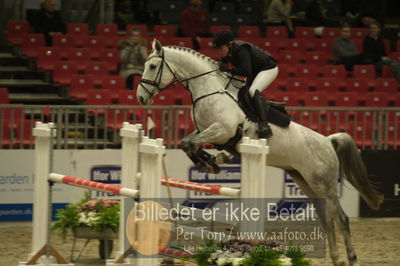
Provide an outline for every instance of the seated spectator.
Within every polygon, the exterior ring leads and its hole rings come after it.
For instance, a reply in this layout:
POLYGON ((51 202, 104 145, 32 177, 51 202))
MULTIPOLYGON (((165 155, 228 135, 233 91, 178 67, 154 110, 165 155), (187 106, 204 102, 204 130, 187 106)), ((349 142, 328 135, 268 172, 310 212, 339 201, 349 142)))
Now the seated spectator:
POLYGON ((193 40, 194 49, 199 50, 200 48, 201 37, 211 37, 211 33, 209 31, 209 15, 206 9, 201 7, 203 3, 203 0, 190 0, 190 7, 182 11, 180 21, 180 27, 181 35, 187 37, 191 37, 193 40))
POLYGON ((389 65, 391 69, 392 73, 399 82, 400 80, 400 65, 395 61, 389 58, 385 49, 384 41, 380 34, 381 28, 379 23, 374 22, 369 25, 369 35, 366 36, 363 42, 363 48, 364 52, 371 58, 375 66, 376 72, 381 72, 384 65, 389 65))
POLYGON ((144 68, 143 66, 147 58, 147 41, 141 37, 141 32, 139 28, 135 27, 129 31, 130 38, 126 40, 119 40, 116 47, 120 50, 121 66, 119 74, 126 79, 126 88, 133 90, 133 79, 135 75, 141 76, 144 68))
POLYGON ((45 38, 46 43, 47 47, 52 45, 52 36, 57 34, 65 33, 66 26, 60 14, 60 12, 55 10, 56 6, 56 0, 46 0, 41 4, 41 8, 36 15, 34 21, 32 21, 32 26, 36 33, 43 33, 45 38))
POLYGON ((336 64, 343 64, 347 71, 352 71, 354 65, 361 64, 371 64, 372 62, 365 53, 358 53, 355 42, 350 39, 351 35, 351 29, 349 25, 346 24, 341 27, 340 37, 339 37, 333 41, 333 57, 336 64))
POLYGON ((273 0, 270 4, 267 11, 267 22, 269 26, 286 26, 288 30, 290 36, 293 36, 294 31, 292 22, 290 18, 291 11, 293 3, 292 0, 273 0))

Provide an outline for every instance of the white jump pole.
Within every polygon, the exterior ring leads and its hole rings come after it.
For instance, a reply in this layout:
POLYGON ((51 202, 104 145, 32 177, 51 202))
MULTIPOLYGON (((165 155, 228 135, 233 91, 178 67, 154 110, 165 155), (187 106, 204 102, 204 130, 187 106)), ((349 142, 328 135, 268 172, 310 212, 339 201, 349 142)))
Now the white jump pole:
POLYGON ((34 186, 33 212, 32 239, 32 247, 31 252, 29 255, 29 260, 33 256, 47 243, 48 227, 50 221, 48 220, 49 210, 49 187, 47 178, 50 167, 50 148, 52 130, 54 133, 53 123, 47 123, 36 122, 35 127, 33 130, 33 135, 35 138, 34 171, 35 175, 34 186))
POLYGON ((139 195, 139 191, 137 190, 123 187, 107 184, 102 183, 88 180, 59 174, 53 173, 48 174, 49 180, 57 183, 61 183, 86 189, 98 191, 118 195, 122 197, 135 198, 139 195))

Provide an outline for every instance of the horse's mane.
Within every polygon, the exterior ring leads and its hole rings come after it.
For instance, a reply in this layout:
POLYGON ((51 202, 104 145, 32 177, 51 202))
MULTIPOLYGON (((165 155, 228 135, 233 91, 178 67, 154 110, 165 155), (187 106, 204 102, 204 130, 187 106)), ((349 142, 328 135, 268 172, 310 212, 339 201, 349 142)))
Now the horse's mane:
POLYGON ((214 64, 218 64, 218 62, 210 57, 200 53, 192 49, 187 47, 175 46, 165 46, 166 48, 170 48, 174 50, 183 51, 190 53, 195 56, 199 58, 200 59, 206 60, 208 62, 214 64))

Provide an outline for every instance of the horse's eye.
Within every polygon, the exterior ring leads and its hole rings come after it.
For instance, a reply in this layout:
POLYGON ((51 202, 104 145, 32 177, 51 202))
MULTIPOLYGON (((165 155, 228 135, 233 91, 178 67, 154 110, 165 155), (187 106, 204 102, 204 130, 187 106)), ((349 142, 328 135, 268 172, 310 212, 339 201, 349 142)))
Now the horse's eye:
POLYGON ((150 64, 150 69, 153 70, 157 67, 156 66, 155 64, 150 64))

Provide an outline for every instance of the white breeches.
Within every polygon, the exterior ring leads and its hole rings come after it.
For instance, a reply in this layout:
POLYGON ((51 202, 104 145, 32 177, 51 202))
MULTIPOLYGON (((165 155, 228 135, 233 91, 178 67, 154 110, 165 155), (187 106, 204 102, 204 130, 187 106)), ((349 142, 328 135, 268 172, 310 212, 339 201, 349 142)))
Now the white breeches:
POLYGON ((249 89, 249 93, 251 97, 253 97, 256 90, 260 91, 261 92, 269 86, 276 78, 278 74, 279 70, 277 65, 275 68, 259 72, 253 82, 250 88, 249 89))

